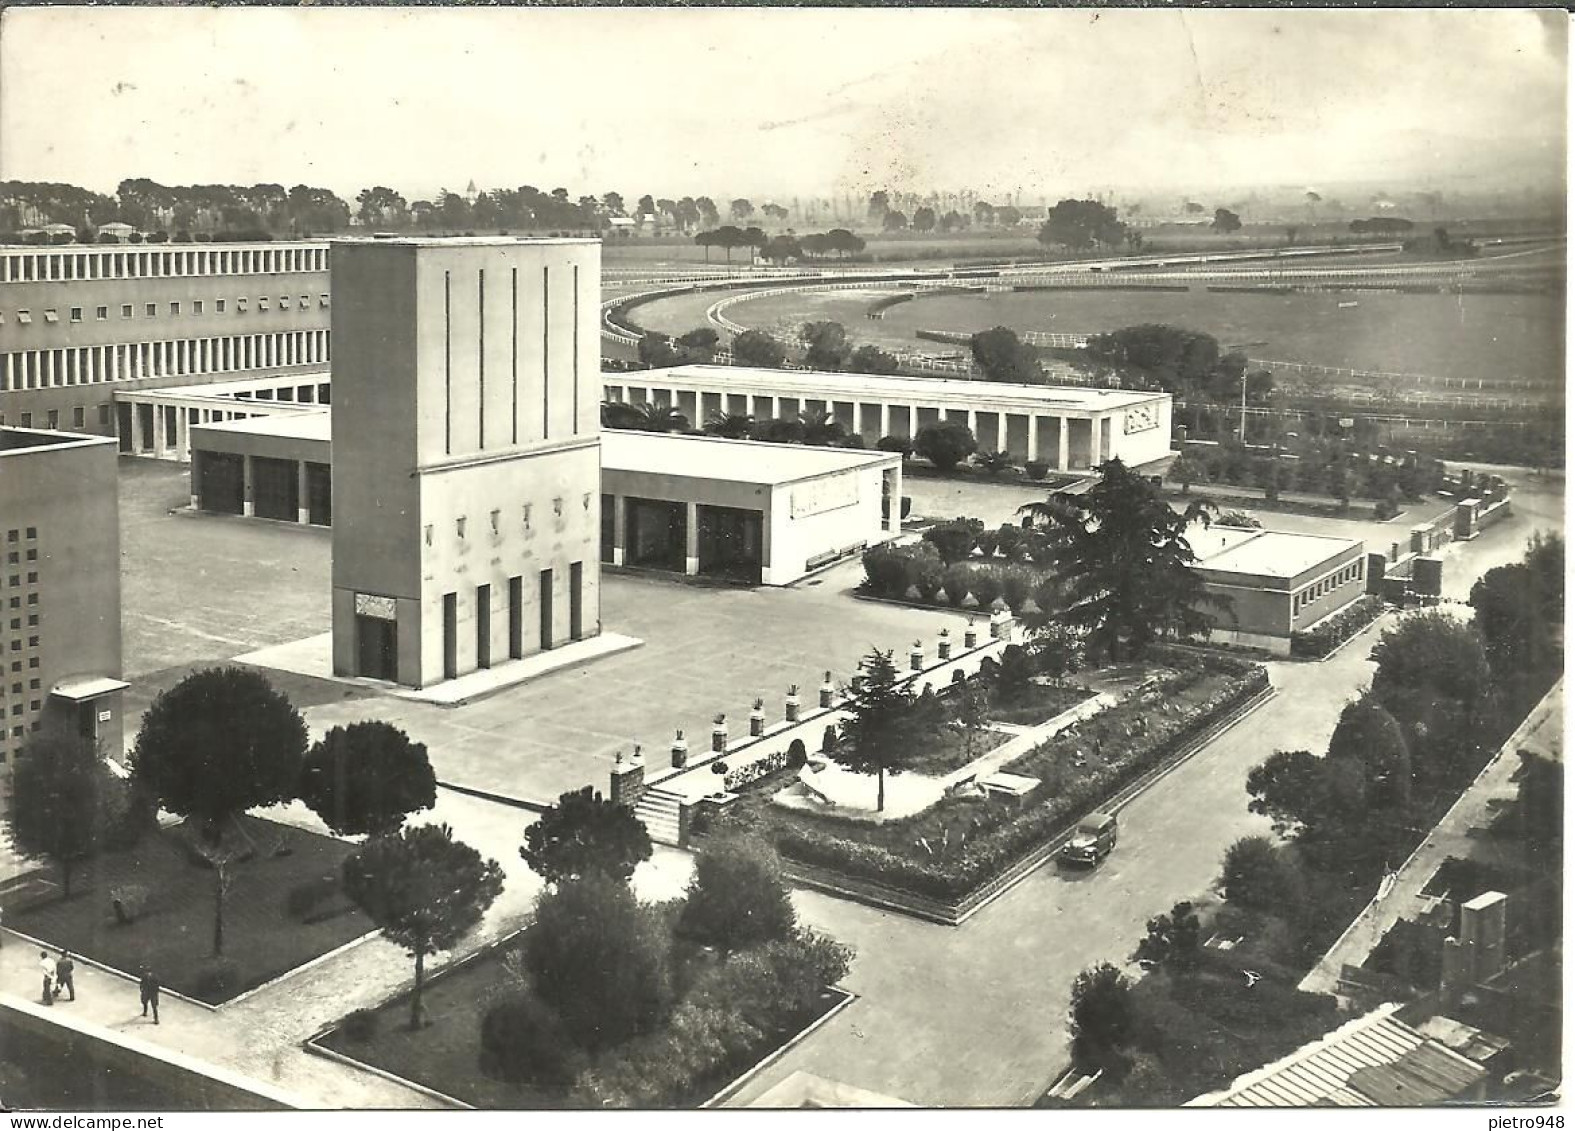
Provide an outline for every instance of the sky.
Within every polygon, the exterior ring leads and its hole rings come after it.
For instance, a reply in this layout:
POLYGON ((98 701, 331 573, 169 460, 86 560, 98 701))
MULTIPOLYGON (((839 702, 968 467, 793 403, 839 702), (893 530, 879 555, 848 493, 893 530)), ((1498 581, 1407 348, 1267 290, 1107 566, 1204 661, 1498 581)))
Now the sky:
POLYGON ((1108 189, 1183 191, 1192 186, 1382 184, 1396 192, 1471 182, 1490 187, 1557 187, 1564 174, 1567 21, 1562 13, 1494 10, 1366 11, 779 9, 76 8, 0 9, 0 179, 66 181, 106 192, 131 175, 173 184, 273 182, 327 186, 350 198, 366 184, 388 184, 413 199, 445 188, 523 186, 628 196, 745 195, 760 200, 887 189, 1062 196, 1108 189))

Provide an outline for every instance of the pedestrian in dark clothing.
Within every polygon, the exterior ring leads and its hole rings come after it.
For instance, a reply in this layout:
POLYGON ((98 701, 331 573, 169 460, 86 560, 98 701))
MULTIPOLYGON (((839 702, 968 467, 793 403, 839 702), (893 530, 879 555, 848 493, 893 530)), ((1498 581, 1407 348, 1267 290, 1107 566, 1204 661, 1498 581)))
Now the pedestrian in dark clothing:
POLYGON ((63 992, 69 993, 69 1000, 75 1002, 75 994, 73 977, 74 973, 74 962, 68 950, 61 950, 60 956, 55 965, 55 990, 57 997, 63 992))
POLYGON ((54 1005, 54 990, 55 965, 45 950, 40 952, 39 968, 42 974, 42 1002, 46 1005, 54 1005))
POLYGON ((160 984, 155 976, 147 966, 143 966, 140 971, 139 985, 142 1007, 142 1015, 146 1017, 151 1006, 154 1025, 159 1024, 159 1004, 160 984))

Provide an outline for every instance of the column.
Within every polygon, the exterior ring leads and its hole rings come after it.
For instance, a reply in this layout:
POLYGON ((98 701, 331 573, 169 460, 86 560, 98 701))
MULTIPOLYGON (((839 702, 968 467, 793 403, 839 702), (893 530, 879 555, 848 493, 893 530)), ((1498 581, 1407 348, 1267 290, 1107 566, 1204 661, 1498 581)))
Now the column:
POLYGON ((243 456, 243 515, 247 517, 254 517, 254 502, 253 498, 254 482, 254 476, 253 457, 249 454, 243 456))
POLYGON ((55 381, 54 350, 44 350, 41 355, 44 363, 43 370, 43 380, 40 386, 46 388, 54 386, 55 381))
POLYGON ((882 401, 879 406, 879 411, 880 437, 890 436, 891 408, 890 403, 882 401))
POLYGON ((1027 428, 1027 461, 1034 461, 1038 459, 1038 437, 1040 418, 1031 412, 1026 418, 1027 428))
POLYGON ((694 575, 699 572, 698 547, 698 505, 690 501, 686 504, 685 557, 685 574, 694 575))
POLYGON ((163 404, 155 403, 153 407, 153 453, 155 458, 162 459, 167 457, 168 451, 166 440, 166 408, 163 404))
POLYGON ((769 398, 771 405, 771 415, 773 419, 781 419, 781 403, 782 397, 773 395, 769 398))
MULTIPOLYGON (((971 408, 967 410, 966 421, 968 429, 977 439, 979 431, 978 414, 975 409, 971 408)), ((943 413, 943 419, 949 419, 950 413, 943 413)))
POLYGON ((177 407, 177 438, 176 459, 183 461, 190 461, 189 430, 191 409, 185 406, 177 407))
POLYGON ((304 525, 310 522, 307 465, 305 461, 297 461, 296 467, 297 473, 297 489, 298 493, 297 522, 304 525))
POLYGON ((626 513, 626 501, 623 495, 615 495, 613 499, 613 531, 612 564, 616 566, 623 566, 625 559, 626 513))
POLYGON ((1070 418, 1063 416, 1058 418, 1059 430, 1059 445, 1057 469, 1063 471, 1069 470, 1069 428, 1070 418))
POLYGON ((997 413, 997 434, 996 451, 1005 452, 1008 448, 1008 420, 1006 411, 1002 410, 997 413))

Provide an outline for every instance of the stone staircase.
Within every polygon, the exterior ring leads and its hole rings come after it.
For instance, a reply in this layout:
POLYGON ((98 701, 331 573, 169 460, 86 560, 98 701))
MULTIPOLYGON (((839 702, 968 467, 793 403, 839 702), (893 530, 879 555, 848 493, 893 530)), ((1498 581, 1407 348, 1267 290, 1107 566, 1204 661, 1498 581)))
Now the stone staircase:
POLYGON ((644 824, 650 837, 654 842, 671 846, 680 846, 680 811, 682 796, 677 792, 666 790, 659 785, 647 788, 635 806, 636 815, 644 824))

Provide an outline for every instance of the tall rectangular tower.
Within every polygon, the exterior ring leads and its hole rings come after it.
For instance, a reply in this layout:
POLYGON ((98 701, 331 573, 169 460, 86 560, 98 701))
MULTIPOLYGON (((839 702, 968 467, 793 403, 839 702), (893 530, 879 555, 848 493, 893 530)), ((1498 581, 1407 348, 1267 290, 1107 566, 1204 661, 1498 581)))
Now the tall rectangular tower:
POLYGON ((333 670, 422 687, 599 633, 599 360, 600 244, 596 239, 485 239, 337 240, 333 250, 333 670))

